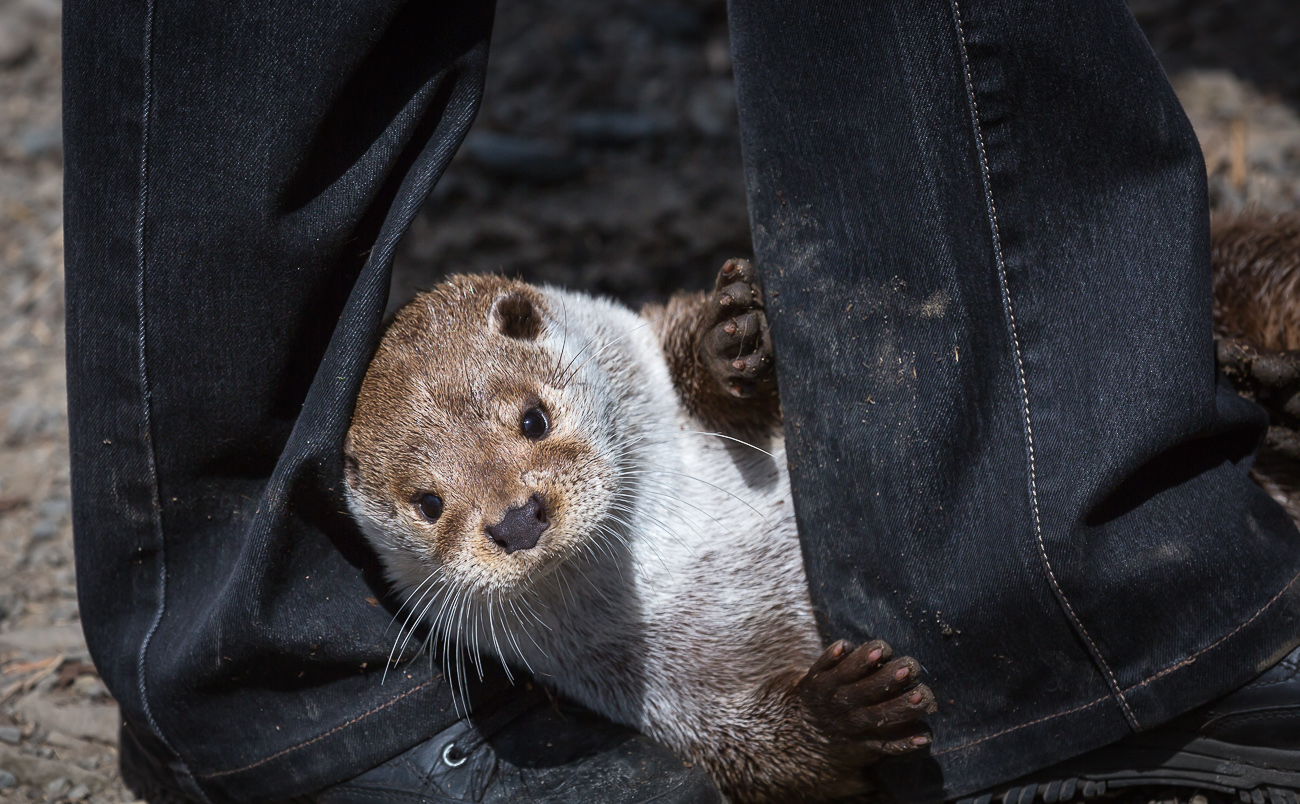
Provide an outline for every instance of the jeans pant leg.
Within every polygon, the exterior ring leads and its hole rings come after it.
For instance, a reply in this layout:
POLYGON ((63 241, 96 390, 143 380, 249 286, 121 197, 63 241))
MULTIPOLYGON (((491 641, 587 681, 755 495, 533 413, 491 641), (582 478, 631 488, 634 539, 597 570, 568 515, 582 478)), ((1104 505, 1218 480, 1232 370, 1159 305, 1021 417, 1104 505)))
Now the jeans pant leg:
POLYGON ((1151 51, 1122 1, 943 0, 785 4, 731 0, 732 42, 755 251, 767 290, 798 518, 812 593, 827 638, 882 636, 923 663, 940 705, 929 757, 881 766, 888 782, 906 799, 955 796, 1003 781, 1160 723, 1242 684, 1300 642, 1300 544, 1291 521, 1246 476, 1265 421, 1258 410, 1217 387, 1212 347, 1205 170, 1193 132, 1151 51))
POLYGON ((64 15, 68 370, 74 513, 81 612, 91 653, 124 714, 123 743, 141 782, 167 795, 214 801, 269 800, 303 793, 363 772, 456 720, 446 687, 429 662, 407 663, 381 679, 393 636, 376 563, 344 511, 339 457, 355 394, 380 327, 394 246, 463 137, 478 106, 484 76, 492 3, 164 3, 124 0, 67 5, 64 15))

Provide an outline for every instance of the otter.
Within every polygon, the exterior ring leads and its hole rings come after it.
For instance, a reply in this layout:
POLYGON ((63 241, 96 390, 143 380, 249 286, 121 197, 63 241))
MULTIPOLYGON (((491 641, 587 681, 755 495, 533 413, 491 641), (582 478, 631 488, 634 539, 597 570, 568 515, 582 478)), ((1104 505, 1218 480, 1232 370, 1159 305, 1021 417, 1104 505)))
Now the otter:
POLYGON ((1216 216, 1211 225, 1213 280, 1213 314, 1217 364, 1240 395, 1258 402, 1269 415, 1269 428, 1252 467, 1252 478, 1286 509, 1300 526, 1300 212, 1269 214, 1254 212, 1245 214, 1216 216))
POLYGON ((638 314, 611 301, 492 276, 453 276, 401 309, 388 326, 362 384, 344 451, 346 502, 403 598, 409 621, 426 621, 453 676, 484 654, 496 656, 507 670, 525 670, 555 691, 665 744, 706 769, 733 802, 821 801, 868 791, 866 768, 880 758, 922 750, 931 740, 922 718, 937 707, 916 660, 895 654, 885 642, 822 644, 815 624, 792 509, 771 350, 759 281, 748 261, 732 260, 723 267, 712 292, 682 294, 638 314))

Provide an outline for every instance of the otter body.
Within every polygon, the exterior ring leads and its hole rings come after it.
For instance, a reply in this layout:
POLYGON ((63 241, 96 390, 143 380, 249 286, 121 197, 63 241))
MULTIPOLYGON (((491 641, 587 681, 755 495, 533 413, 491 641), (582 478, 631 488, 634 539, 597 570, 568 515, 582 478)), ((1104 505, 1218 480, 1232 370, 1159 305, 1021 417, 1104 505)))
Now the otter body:
POLYGON ((919 719, 935 707, 914 659, 893 657, 884 643, 823 648, 816 630, 795 525, 760 290, 747 262, 726 265, 714 293, 681 296, 640 316, 610 301, 491 277, 454 277, 397 313, 366 376, 346 445, 348 505, 382 559, 413 617, 428 621, 455 676, 480 654, 492 655, 615 721, 639 729, 707 768, 733 801, 819 800, 863 791, 863 768, 881 756, 904 753, 929 743, 919 719))

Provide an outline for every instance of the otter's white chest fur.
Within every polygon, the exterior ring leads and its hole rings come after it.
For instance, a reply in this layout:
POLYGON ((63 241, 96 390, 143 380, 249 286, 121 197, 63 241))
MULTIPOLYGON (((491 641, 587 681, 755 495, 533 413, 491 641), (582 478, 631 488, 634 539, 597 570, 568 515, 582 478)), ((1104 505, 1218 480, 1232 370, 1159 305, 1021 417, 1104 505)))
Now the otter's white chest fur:
POLYGON ((809 664, 820 651, 796 530, 782 438, 751 446, 706 432, 679 408, 656 344, 648 340, 639 351, 650 386, 668 391, 650 396, 637 412, 644 441, 624 470, 626 507, 612 513, 612 527, 604 546, 619 566, 606 555, 558 569, 553 588, 563 600, 540 617, 548 627, 532 632, 537 642, 525 653, 531 668, 561 691, 625 723, 663 739, 665 729, 693 730, 725 716, 731 697, 779 671, 809 664))
POLYGON ((712 742, 709 734, 734 717, 738 722, 754 688, 777 672, 805 667, 821 652, 800 553, 782 439, 777 433, 756 444, 708 432, 682 408, 659 344, 648 324, 625 309, 566 293, 561 305, 571 320, 605 332, 595 362, 618 363, 625 383, 617 422, 618 494, 588 549, 539 580, 518 606, 529 610, 507 620, 523 632, 503 641, 482 635, 474 642, 488 645, 506 661, 523 666, 557 690, 614 719, 672 744, 712 742))

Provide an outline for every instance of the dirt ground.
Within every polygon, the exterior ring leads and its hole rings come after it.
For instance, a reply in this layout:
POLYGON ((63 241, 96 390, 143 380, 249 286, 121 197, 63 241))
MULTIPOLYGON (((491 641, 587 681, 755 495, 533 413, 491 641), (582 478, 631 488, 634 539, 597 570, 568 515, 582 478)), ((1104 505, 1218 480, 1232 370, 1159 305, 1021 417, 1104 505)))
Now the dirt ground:
MULTIPOLYGON (((394 306, 447 270, 495 270, 615 295, 634 304, 708 282, 723 258, 750 253, 723 1, 662 3, 649 0, 501 0, 485 105, 469 141, 418 219, 397 260, 393 291, 394 306)), ((133 800, 116 777, 116 708, 90 664, 80 632, 72 557, 63 347, 59 0, 0 0, 0 802, 86 800, 100 804, 133 800)), ((1202 140, 1215 209, 1294 209, 1300 199, 1300 7, 1291 0, 1134 0, 1132 7, 1166 66, 1202 140)))

